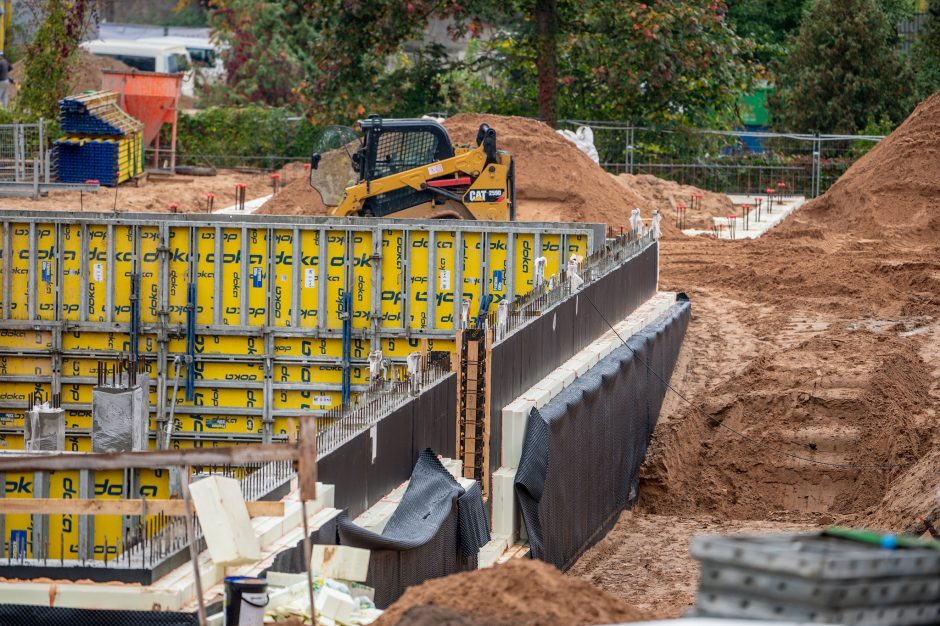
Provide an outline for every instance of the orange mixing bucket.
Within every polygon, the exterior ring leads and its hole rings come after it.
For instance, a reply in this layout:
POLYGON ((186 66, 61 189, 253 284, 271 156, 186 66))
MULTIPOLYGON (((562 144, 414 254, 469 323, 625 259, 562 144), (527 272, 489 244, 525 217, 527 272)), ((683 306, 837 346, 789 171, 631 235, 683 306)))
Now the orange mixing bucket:
POLYGON ((117 92, 119 96, 119 104, 129 114, 144 124, 144 143, 149 146, 154 143, 155 153, 155 165, 159 165, 161 153, 159 134, 161 127, 167 123, 172 124, 172 137, 169 151, 170 171, 175 172, 175 160, 178 105, 183 74, 173 74, 133 71, 103 70, 102 89, 117 92))

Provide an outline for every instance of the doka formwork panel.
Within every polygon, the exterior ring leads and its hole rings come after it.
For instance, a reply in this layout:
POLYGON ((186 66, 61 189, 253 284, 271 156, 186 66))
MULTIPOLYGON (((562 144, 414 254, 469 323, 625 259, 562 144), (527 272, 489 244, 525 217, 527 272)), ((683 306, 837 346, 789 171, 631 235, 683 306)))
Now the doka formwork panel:
POLYGON ((140 274, 140 352, 154 381, 150 396, 157 417, 166 415, 173 375, 173 358, 186 355, 187 287, 196 286, 195 399, 177 404, 180 438, 270 437, 286 430, 287 418, 337 405, 341 395, 342 322, 337 309, 342 292, 353 293, 351 375, 354 394, 368 385, 368 353, 380 348, 399 372, 408 353, 417 350, 453 351, 454 322, 462 296, 477 302, 485 292, 502 299, 530 290, 536 255, 546 255, 550 274, 562 268, 569 254, 587 255, 603 241, 603 226, 577 224, 464 222, 252 216, 85 214, 54 212, 0 212, 0 381, 5 385, 0 401, 0 435, 13 435, 26 399, 32 392, 61 392, 70 434, 81 436, 87 428, 97 361, 132 351, 129 343, 131 274, 140 274))

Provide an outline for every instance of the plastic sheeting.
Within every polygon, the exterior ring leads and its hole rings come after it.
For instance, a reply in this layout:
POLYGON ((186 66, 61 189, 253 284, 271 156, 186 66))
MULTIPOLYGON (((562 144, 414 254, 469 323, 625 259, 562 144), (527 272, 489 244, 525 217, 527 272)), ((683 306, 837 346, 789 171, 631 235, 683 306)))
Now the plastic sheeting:
POLYGON ((92 448, 94 452, 116 452, 148 450, 149 406, 149 383, 147 377, 142 375, 139 385, 127 388, 98 387, 92 390, 92 448))
POLYGON ((478 483, 466 490, 446 470, 429 448, 420 455, 403 498, 380 535, 355 525, 344 512, 337 520, 339 544, 371 550, 367 584, 376 588, 375 603, 383 609, 400 597, 406 587, 418 584, 426 580, 476 568, 478 551, 489 541, 489 526, 478 483))
POLYGON ((35 406, 26 413, 24 424, 24 439, 26 450, 30 452, 47 451, 64 451, 65 435, 65 414, 63 409, 50 407, 48 403, 35 406))
POLYGON ((515 489, 531 548, 531 556, 548 562, 565 570, 610 527, 618 514, 636 498, 639 471, 661 408, 668 381, 674 368, 691 313, 691 304, 682 294, 680 300, 655 322, 620 346, 541 409, 533 409, 529 418, 519 467, 516 474, 515 489))

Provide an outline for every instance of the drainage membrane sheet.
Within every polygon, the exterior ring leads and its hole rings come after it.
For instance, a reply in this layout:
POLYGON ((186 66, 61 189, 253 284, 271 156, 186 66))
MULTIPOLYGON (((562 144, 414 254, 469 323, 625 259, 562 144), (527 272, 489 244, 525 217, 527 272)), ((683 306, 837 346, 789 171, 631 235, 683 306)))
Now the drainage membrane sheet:
POLYGON ((8 604, 0 606, 0 624, 7 626, 101 626, 111 625, 132 626, 198 626, 198 617, 194 614, 151 611, 136 611, 81 609, 8 604))
POLYGON ((344 512, 337 520, 339 544, 371 550, 367 584, 376 588, 375 603, 383 609, 400 597, 406 587, 418 584, 426 580, 476 568, 479 549, 489 541, 489 527, 479 486, 475 484, 466 490, 453 478, 430 449, 426 449, 419 457, 402 500, 381 535, 357 526, 344 512))
POLYGON ((620 511, 636 498, 639 472, 666 393, 666 384, 675 366, 691 313, 691 303, 681 293, 678 302, 656 321, 609 354, 583 376, 577 379, 540 410, 533 408, 529 418, 520 462, 515 479, 515 490, 531 548, 531 556, 551 563, 562 570, 566 569, 610 528, 620 511))

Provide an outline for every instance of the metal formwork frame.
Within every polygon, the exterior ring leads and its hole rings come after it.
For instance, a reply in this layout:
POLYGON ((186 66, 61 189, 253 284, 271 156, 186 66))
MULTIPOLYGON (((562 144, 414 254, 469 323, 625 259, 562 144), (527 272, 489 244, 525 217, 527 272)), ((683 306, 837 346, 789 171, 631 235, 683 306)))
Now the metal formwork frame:
MULTIPOLYGON (((186 334, 171 293, 195 281, 199 306, 212 306, 209 322, 196 324, 197 337, 250 338, 257 344, 257 353, 199 354, 196 360, 201 364, 261 367, 257 380, 195 380, 196 391, 232 390, 253 395, 256 400, 245 406, 193 406, 178 402, 176 416, 204 415, 251 420, 251 432, 176 431, 174 440, 269 441, 276 437, 275 419, 311 413, 310 407, 278 406, 278 397, 292 392, 328 394, 341 391, 341 383, 314 379, 281 379, 281 368, 337 368, 341 361, 330 354, 281 354, 278 342, 293 340, 341 340, 343 329, 331 327, 328 317, 331 277, 342 281, 343 291, 353 291, 355 279, 370 288, 365 325, 352 329, 352 340, 363 349, 351 359, 354 367, 367 368, 367 349, 379 349, 387 340, 404 340, 425 348, 429 341, 441 341, 452 350, 462 299, 492 292, 490 243, 498 237, 506 239, 505 283, 500 296, 511 300, 520 294, 515 258, 519 236, 532 237, 538 254, 547 236, 559 240, 557 268, 565 268, 569 241, 579 237, 585 254, 595 251, 604 240, 605 228, 599 225, 544 223, 507 223, 250 216, 95 214, 0 211, 1 280, 0 332, 49 336, 48 343, 22 348, 0 338, 0 358, 14 357, 50 359, 50 374, 24 377, 55 392, 95 383, 93 375, 65 371, 63 361, 109 359, 126 350, 130 323, 120 320, 115 311, 127 301, 117 290, 116 232, 132 237, 131 273, 153 272, 151 293, 141 293, 140 310, 151 306, 154 319, 140 323, 141 354, 150 366, 156 425, 166 424, 173 381, 174 347, 186 334), (227 320, 221 306, 225 285, 223 232, 239 232, 241 245, 248 246, 249 236, 265 237, 262 273, 265 309, 262 323, 250 323, 249 275, 257 268, 244 250, 236 273, 241 283, 236 325, 227 320), (38 257, 37 228, 53 227, 54 267, 54 315, 39 313, 39 286, 48 284, 38 257), (383 244, 392 232, 401 238, 398 302, 383 303, 383 244), (26 319, 12 312, 14 267, 22 272, 23 251, 14 250, 13 229, 28 228, 26 319), (71 265, 79 296, 65 289, 64 237, 66 229, 79 239, 78 260, 71 265), (83 349, 65 347, 62 337, 73 332, 113 336, 114 346, 83 349), (171 282, 171 234, 185 232, 187 275, 182 278, 176 265, 176 285, 171 282), (416 327, 411 321, 413 280, 426 280, 425 326, 416 327), (103 251, 107 262, 104 276, 92 276, 90 230, 107 238, 103 251), (303 319, 300 288, 308 278, 316 281, 316 324, 303 319), (465 243, 470 236, 479 237, 479 284, 466 286, 468 255, 465 243), (444 233, 453 243, 450 289, 441 290, 439 267, 445 258, 437 245, 444 233), (307 277, 300 261, 307 236, 316 242, 316 278, 307 277), (343 235, 342 267, 327 267, 329 233, 343 235), (444 292, 453 299, 453 319, 446 325, 438 324, 438 296, 444 292), (145 228, 156 233, 155 258, 144 264, 141 238, 145 228), (284 231, 291 236, 289 271, 282 271, 276 260, 284 231), (276 320, 274 306, 280 302, 276 285, 291 288, 290 311, 276 320), (89 284, 104 284, 104 307, 89 302, 89 284), (427 262, 415 266, 412 245, 421 243, 427 247, 427 262), (366 253, 355 251, 354 237, 372 237, 366 253), (384 323, 384 313, 401 315, 397 326, 384 323), (211 290, 197 274, 208 270, 211 274, 211 290), (214 252, 213 261, 200 261, 201 250, 214 252), (214 240, 200 249, 200 235, 214 240), (67 307, 78 313, 66 316, 67 307)), ((79 400, 77 393, 62 395, 65 410, 90 411, 90 403, 79 400)), ((0 398, 0 415, 26 406, 23 401, 0 398)), ((0 382, 22 381, 23 377, 0 372, 0 382)), ((352 392, 362 393, 369 385, 353 381, 352 392)), ((0 422, 0 435, 20 430, 0 422)), ((72 427, 69 435, 85 435, 88 428, 72 427)), ((389 355, 393 363, 402 363, 405 355, 389 355)))

